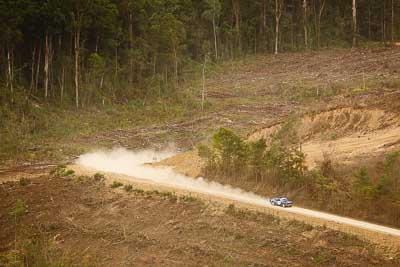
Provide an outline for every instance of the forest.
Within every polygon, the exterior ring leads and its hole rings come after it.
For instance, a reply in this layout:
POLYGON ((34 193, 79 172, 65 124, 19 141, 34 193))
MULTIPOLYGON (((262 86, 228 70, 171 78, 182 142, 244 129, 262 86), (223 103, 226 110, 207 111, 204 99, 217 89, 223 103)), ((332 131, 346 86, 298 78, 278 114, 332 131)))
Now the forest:
POLYGON ((240 0, 26 0, 0 0, 0 104, 12 107, 14 102, 26 99, 62 106, 81 108, 94 105, 127 103, 134 100, 152 98, 160 98, 173 94, 185 79, 185 73, 196 67, 199 71, 208 64, 239 58, 247 55, 362 46, 376 43, 389 45, 400 37, 400 0, 394 0, 240 0))

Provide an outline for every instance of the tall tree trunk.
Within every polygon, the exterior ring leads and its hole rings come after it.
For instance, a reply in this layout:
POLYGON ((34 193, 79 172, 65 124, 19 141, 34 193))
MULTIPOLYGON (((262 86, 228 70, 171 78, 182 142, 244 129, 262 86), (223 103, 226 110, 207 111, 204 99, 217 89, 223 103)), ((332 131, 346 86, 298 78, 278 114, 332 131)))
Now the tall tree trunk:
POLYGON ((383 8, 382 23, 383 41, 386 46, 386 39, 387 41, 386 34, 386 0, 383 0, 383 8))
POLYGON ((46 31, 45 36, 45 56, 44 75, 44 88, 45 92, 44 93, 45 99, 47 99, 48 95, 49 73, 49 44, 48 31, 46 31))
POLYGON ((218 61, 218 52, 217 37, 216 20, 216 11, 215 0, 213 0, 213 25, 214 41, 215 58, 216 61, 218 61))
POLYGON ((326 0, 322 0, 322 2, 319 7, 319 10, 317 20, 317 38, 317 44, 318 50, 321 46, 321 20, 322 16, 325 6, 325 4, 326 0))
POLYGON ((254 52, 256 56, 257 53, 257 29, 255 26, 254 41, 254 52))
POLYGON ((153 56, 153 79, 155 78, 156 74, 157 60, 157 56, 155 53, 153 56))
POLYGON ((391 40, 393 43, 394 39, 394 0, 391 0, 391 40))
POLYGON ((79 106, 79 80, 80 66, 79 62, 80 46, 80 26, 77 26, 77 27, 75 31, 75 45, 74 43, 75 51, 75 101, 76 107, 78 110, 79 106))
POLYGON ((119 67, 118 60, 118 48, 116 45, 115 50, 115 71, 114 76, 115 84, 118 78, 118 71, 119 67))
POLYGON ((60 88, 60 103, 64 102, 63 101, 64 96, 65 80, 65 55, 63 51, 62 50, 62 36, 59 36, 58 41, 58 54, 62 55, 61 56, 61 78, 59 78, 60 88))
POLYGON ((40 70, 41 60, 41 53, 42 49, 41 49, 42 47, 40 43, 39 44, 39 49, 38 58, 38 62, 36 70, 36 76, 35 83, 34 94, 36 95, 38 90, 38 86, 40 70))
POLYGON ((267 35, 267 0, 263 0, 261 12, 260 25, 260 35, 261 39, 260 42, 262 42, 263 46, 267 44, 264 43, 264 41, 268 40, 267 35))
POLYGON ((167 89, 168 87, 168 65, 165 65, 165 85, 167 89))
POLYGON ((63 58, 61 69, 61 73, 60 90, 60 100, 61 104, 63 102, 64 94, 65 78, 65 61, 63 58))
POLYGON ((99 39, 99 35, 97 32, 96 36, 95 51, 95 53, 98 53, 98 49, 99 39))
POLYGON ((295 48, 295 43, 294 41, 295 37, 294 22, 293 15, 290 15, 290 21, 291 37, 291 42, 292 50, 296 49, 295 48))
POLYGON ((9 85, 12 96, 13 99, 14 88, 13 85, 13 53, 12 48, 9 47, 11 46, 7 46, 7 59, 8 77, 8 85, 9 85))
POLYGON ((51 92, 54 99, 55 95, 55 93, 53 83, 54 79, 53 74, 53 63, 54 51, 52 37, 50 34, 49 41, 49 92, 51 92))
POLYGON ((353 48, 357 47, 357 11, 356 0, 352 0, 352 23, 353 37, 352 46, 353 48))
POLYGON ((369 3, 368 10, 368 39, 371 40, 371 3, 369 3))
POLYGON ((238 0, 232 0, 232 5, 235 19, 236 37, 237 47, 240 53, 241 49, 241 42, 240 25, 240 1, 238 0))
POLYGON ((129 34, 128 32, 129 38, 129 70, 128 79, 131 86, 133 82, 133 16, 132 11, 129 11, 128 24, 129 24, 128 26, 129 34))
POLYGON ((304 34, 305 48, 307 49, 309 48, 308 41, 308 19, 307 4, 307 0, 303 0, 304 19, 304 34))
POLYGON ((203 67, 202 72, 202 96, 201 109, 202 113, 204 110, 205 94, 206 87, 205 86, 205 72, 207 60, 207 55, 205 55, 203 67))
POLYGON ((280 21, 282 13, 282 0, 275 0, 275 18, 276 22, 275 29, 275 54, 278 54, 279 44, 280 23, 280 21))
POLYGON ((35 68, 36 52, 36 43, 35 43, 32 51, 32 55, 31 72, 31 80, 30 89, 30 93, 33 93, 35 82, 35 68))
POLYGON ((178 81, 179 83, 178 74, 178 60, 177 53, 176 44, 174 44, 173 47, 174 58, 175 72, 175 84, 177 88, 178 86, 178 81))

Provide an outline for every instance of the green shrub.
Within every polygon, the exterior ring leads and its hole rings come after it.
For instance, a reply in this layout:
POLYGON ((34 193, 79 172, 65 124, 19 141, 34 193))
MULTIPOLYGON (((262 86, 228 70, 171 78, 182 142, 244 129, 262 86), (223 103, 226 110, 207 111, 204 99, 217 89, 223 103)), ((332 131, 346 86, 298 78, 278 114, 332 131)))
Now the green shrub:
POLYGON ((160 192, 158 190, 155 190, 151 191, 146 191, 145 194, 150 196, 153 195, 160 195, 160 192))
POLYGON ((380 195, 386 195, 399 196, 400 190, 398 185, 400 184, 400 151, 391 153, 387 156, 384 165, 384 171, 383 175, 379 178, 379 183, 377 186, 377 190, 380 195))
POLYGON ((377 187, 372 183, 367 168, 364 167, 359 170, 353 174, 354 179, 353 182, 353 189, 356 194, 365 199, 369 199, 370 200, 375 199, 378 195, 377 187))
POLYGON ((11 215, 16 216, 14 217, 19 217, 26 213, 26 206, 24 202, 20 199, 19 198, 16 202, 14 209, 11 211, 11 215))
POLYGON ((59 165, 55 167, 50 171, 50 175, 54 175, 59 176, 65 175, 64 174, 66 168, 66 165, 62 164, 60 165, 59 165))
POLYGON ((56 167, 59 169, 65 169, 68 167, 64 164, 60 164, 56 167))
POLYGON ((305 156, 301 151, 299 146, 292 145, 290 139, 295 135, 292 124, 285 126, 273 137, 271 145, 267 146, 266 140, 262 139, 251 142, 246 142, 232 131, 222 128, 214 134, 211 148, 203 145, 198 147, 199 155, 203 158, 207 159, 205 170, 208 175, 221 175, 233 180, 238 177, 255 180, 256 182, 265 181, 283 186, 285 185, 294 186, 304 185, 306 182, 306 175, 305 156))
POLYGON ((118 188, 124 185, 123 184, 123 183, 116 181, 115 181, 109 186, 112 188, 118 188))
POLYGON ((229 204, 227 208, 225 210, 226 213, 229 214, 234 214, 235 212, 235 205, 231 203, 232 204, 229 204))
POLYGON ((212 145, 217 166, 225 174, 230 175, 237 174, 237 171, 239 171, 245 162, 247 153, 247 147, 243 140, 237 135, 230 130, 224 128, 220 128, 213 136, 212 141, 212 145))
POLYGON ((167 198, 173 198, 175 195, 173 193, 169 192, 160 192, 160 195, 167 198))
POLYGON ((65 171, 64 171, 63 175, 66 176, 70 176, 75 174, 75 171, 70 169, 65 171))
POLYGON ((30 184, 30 179, 23 177, 21 179, 20 177, 19 184, 22 186, 28 186, 26 185, 30 184))
POLYGON ((100 182, 104 181, 105 179, 105 175, 101 173, 96 173, 93 177, 95 181, 100 182))
POLYGON ((190 195, 188 196, 184 195, 180 197, 182 198, 181 199, 185 202, 194 202, 198 201, 198 199, 190 195))
POLYGON ((142 194, 144 193, 144 190, 140 189, 135 189, 133 190, 135 193, 142 194))
POLYGON ((128 184, 124 186, 124 190, 127 192, 129 192, 133 191, 133 186, 129 184, 128 184))

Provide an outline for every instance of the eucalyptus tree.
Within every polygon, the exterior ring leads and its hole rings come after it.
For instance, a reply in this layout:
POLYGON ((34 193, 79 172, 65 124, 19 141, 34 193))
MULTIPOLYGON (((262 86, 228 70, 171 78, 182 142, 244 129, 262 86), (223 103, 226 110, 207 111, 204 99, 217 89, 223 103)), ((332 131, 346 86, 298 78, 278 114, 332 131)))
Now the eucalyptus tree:
POLYGON ((211 22, 212 23, 213 33, 214 53, 215 60, 217 61, 219 57, 218 56, 218 29, 219 21, 221 14, 222 6, 220 0, 204 0, 205 4, 205 9, 202 15, 206 20, 211 22))
POLYGON ((74 73, 75 95, 75 104, 76 108, 79 108, 80 78, 80 65, 81 43, 81 39, 82 31, 87 29, 90 24, 91 20, 91 13, 93 6, 93 0, 69 0, 68 4, 71 29, 74 41, 74 49, 75 69, 74 73))
POLYGON ((279 45, 280 25, 280 24, 284 6, 284 0, 275 0, 275 48, 274 53, 278 55, 279 45))
POLYGON ((356 0, 352 0, 352 23, 353 39, 352 44, 353 48, 357 46, 357 5, 356 0))

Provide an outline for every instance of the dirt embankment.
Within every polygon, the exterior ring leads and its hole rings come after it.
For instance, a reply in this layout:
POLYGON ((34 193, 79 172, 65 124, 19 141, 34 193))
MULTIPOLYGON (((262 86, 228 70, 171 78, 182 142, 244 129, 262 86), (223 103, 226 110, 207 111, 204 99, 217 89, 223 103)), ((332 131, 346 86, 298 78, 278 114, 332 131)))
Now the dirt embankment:
MULTIPOLYGON (((314 168, 318 162, 323 160, 325 154, 329 155, 334 161, 343 164, 348 164, 372 157, 381 156, 400 148, 400 117, 396 114, 377 109, 364 109, 342 108, 316 114, 304 116, 295 122, 296 131, 302 144, 302 149, 305 154, 308 167, 314 168)), ((249 137, 250 141, 262 138, 269 140, 274 133, 281 129, 281 125, 277 125, 254 132, 249 137)))
POLYGON ((155 167, 160 166, 170 166, 178 173, 184 174, 184 175, 195 178, 200 176, 202 167, 203 167, 203 163, 201 159, 198 155, 196 150, 190 150, 176 155, 172 157, 163 160, 159 162, 154 163, 150 164, 155 167))

